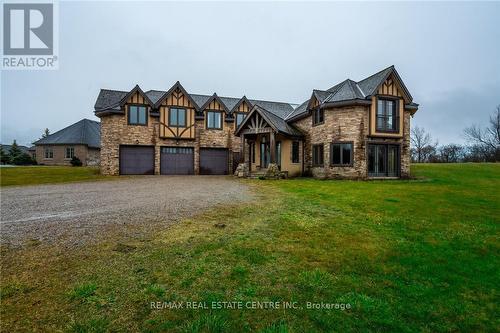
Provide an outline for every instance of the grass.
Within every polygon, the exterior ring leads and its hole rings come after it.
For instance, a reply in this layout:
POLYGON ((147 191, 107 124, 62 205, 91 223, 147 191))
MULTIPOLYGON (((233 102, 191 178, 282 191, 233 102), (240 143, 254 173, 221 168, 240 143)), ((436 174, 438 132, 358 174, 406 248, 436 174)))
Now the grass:
POLYGON ((321 181, 310 179, 274 181, 248 181, 258 197, 256 201, 245 205, 217 207, 156 234, 143 234, 127 240, 119 239, 111 230, 105 242, 68 251, 55 245, 36 244, 20 249, 2 248, 1 311, 1 331, 57 331, 80 332, 134 331, 143 332, 295 332, 370 331, 407 332, 498 331, 499 278, 500 164, 464 164, 460 165, 416 165, 411 170, 418 179, 409 181, 321 181), (151 302, 175 302, 216 302, 225 301, 297 302, 299 307, 291 309, 151 309, 151 302), (349 304, 349 308, 307 309, 307 302, 349 304), (213 227, 222 221, 226 228, 213 227))
POLYGON ((0 168, 0 186, 27 185, 74 182, 81 181, 89 181, 107 179, 113 179, 113 177, 107 177, 99 174, 99 169, 95 167, 81 167, 59 166, 29 166, 27 167, 6 167, 0 168))

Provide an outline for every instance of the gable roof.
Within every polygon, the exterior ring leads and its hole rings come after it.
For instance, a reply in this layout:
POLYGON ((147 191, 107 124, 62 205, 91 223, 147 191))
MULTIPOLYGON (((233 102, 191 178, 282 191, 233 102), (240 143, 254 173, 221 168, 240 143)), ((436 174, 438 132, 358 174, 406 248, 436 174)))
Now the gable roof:
POLYGON ((321 104, 334 105, 363 104, 369 104, 371 96, 377 93, 378 89, 386 80, 391 74, 402 89, 407 103, 405 107, 412 110, 418 109, 418 104, 412 102, 412 98, 410 94, 393 65, 392 65, 358 82, 348 79, 337 84, 326 90, 313 90, 312 98, 303 103, 287 116, 287 121, 291 121, 299 119, 309 114, 310 106, 313 97, 317 99, 321 104))
POLYGON ((237 129, 235 133, 237 136, 248 122, 251 118, 254 113, 259 113, 273 130, 279 133, 291 136, 301 137, 303 135, 301 131, 297 129, 292 125, 288 123, 282 118, 273 113, 270 112, 259 105, 254 105, 251 110, 237 129))
POLYGON ((223 107, 227 115, 229 113, 229 109, 228 108, 221 99, 221 98, 218 97, 216 93, 214 93, 210 98, 206 100, 204 104, 200 107, 200 110, 204 110, 208 107, 211 102, 215 100, 216 101, 223 107))
POLYGON ((100 123, 89 119, 83 119, 46 137, 34 142, 35 145, 58 144, 82 144, 92 148, 100 148, 100 123))
POLYGON ((154 108, 158 108, 161 104, 171 93, 177 89, 179 89, 191 102, 197 111, 199 110, 199 104, 197 104, 190 94, 186 91, 179 81, 177 81, 168 91, 164 92, 164 93, 154 104, 154 108))
POLYGON ((154 104, 151 100, 137 84, 133 89, 124 96, 120 102, 120 106, 124 105, 130 97, 134 95, 137 92, 146 100, 147 104, 148 104, 153 107, 155 105, 154 104))
POLYGON ((119 109, 120 101, 126 96, 128 92, 124 91, 104 89, 101 89, 95 103, 94 108, 96 111, 110 109, 119 109))
MULTIPOLYGON (((230 108, 231 112, 231 113, 235 112, 238 107, 244 102, 246 102, 247 103, 249 108, 252 108, 253 105, 250 102, 246 97, 245 95, 240 99, 238 100, 236 104, 235 104, 230 108)), ((229 98, 232 99, 236 99, 234 98, 229 98)), ((225 97, 222 99, 226 98, 228 97, 225 97)))

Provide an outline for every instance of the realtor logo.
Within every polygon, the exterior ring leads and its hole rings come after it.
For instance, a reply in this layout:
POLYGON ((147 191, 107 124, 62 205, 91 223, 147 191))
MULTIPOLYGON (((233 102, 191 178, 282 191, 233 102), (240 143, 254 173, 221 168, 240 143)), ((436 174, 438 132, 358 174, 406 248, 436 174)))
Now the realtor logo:
POLYGON ((56 26, 54 3, 16 3, 3 3, 3 50, 2 69, 57 69, 57 45, 55 36, 56 26))

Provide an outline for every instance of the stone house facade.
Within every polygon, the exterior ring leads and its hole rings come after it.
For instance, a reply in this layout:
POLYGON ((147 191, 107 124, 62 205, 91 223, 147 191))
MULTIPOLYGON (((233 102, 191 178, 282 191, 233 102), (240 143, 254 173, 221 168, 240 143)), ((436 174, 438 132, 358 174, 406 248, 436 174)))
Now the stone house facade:
POLYGON ((346 80, 326 90, 313 90, 310 98, 299 105, 242 98, 189 94, 178 81, 167 91, 150 90, 145 92, 138 86, 129 91, 101 90, 95 104, 95 115, 101 119, 101 172, 108 175, 131 174, 232 174, 236 171, 242 176, 268 174, 271 170, 281 176, 311 175, 317 178, 347 178, 352 179, 409 177, 410 120, 418 108, 396 70, 391 66, 358 82, 346 80))

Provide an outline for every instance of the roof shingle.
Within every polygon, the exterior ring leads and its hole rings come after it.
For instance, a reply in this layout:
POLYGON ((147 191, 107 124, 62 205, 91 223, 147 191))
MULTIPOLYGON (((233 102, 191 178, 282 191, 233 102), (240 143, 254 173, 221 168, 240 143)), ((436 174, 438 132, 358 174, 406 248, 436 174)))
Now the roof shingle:
POLYGON ((92 148, 100 148, 100 123, 89 119, 83 119, 50 135, 35 142, 34 145, 57 144, 82 144, 92 148))

